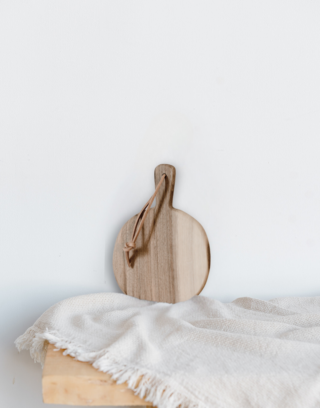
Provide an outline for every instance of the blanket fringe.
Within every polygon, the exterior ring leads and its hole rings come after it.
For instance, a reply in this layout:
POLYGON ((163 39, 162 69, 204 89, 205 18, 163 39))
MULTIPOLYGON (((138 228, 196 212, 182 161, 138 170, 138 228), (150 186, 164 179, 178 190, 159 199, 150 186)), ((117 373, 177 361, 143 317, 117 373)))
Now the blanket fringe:
POLYGON ((34 326, 31 327, 14 342, 19 351, 25 349, 29 350, 32 358, 43 366, 46 354, 47 346, 48 342, 59 349, 64 349, 64 354, 69 355, 80 361, 91 363, 94 367, 103 372, 110 374, 115 381, 119 384, 126 382, 131 390, 137 395, 159 408, 206 408, 196 400, 187 391, 177 384, 172 384, 171 380, 167 378, 165 379, 156 374, 152 373, 147 370, 129 366, 110 355, 107 349, 102 350, 98 352, 93 352, 84 349, 83 345, 77 344, 76 339, 68 340, 60 338, 58 332, 41 331, 34 326), (176 390, 180 388, 182 392, 176 390))

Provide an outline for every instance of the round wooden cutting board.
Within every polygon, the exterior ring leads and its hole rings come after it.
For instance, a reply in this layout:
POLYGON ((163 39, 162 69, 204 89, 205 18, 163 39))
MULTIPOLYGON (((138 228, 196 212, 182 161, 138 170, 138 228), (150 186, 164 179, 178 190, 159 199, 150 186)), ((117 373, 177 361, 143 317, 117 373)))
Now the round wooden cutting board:
POLYGON ((199 222, 183 211, 173 208, 172 204, 175 181, 175 168, 170 165, 163 164, 156 167, 155 172, 155 185, 158 184, 163 174, 166 175, 157 194, 155 207, 151 208, 145 220, 136 242, 136 248, 129 252, 131 267, 127 263, 123 249, 126 243, 130 241, 137 215, 133 217, 124 225, 120 231, 115 244, 113 256, 113 263, 114 273, 119 286, 125 294, 141 299, 162 302, 174 303, 186 300, 200 293, 204 287, 208 277, 210 266, 210 246, 205 231, 199 222))

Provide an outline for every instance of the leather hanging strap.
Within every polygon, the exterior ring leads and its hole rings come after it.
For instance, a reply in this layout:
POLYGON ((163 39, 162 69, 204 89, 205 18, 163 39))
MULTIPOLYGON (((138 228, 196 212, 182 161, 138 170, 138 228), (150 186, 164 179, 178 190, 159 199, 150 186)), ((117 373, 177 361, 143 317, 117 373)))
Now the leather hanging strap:
POLYGON ((141 230, 146 217, 157 194, 163 181, 167 174, 163 174, 156 188, 154 193, 143 208, 137 217, 133 230, 132 235, 131 241, 127 242, 124 247, 123 249, 125 253, 127 263, 130 268, 132 266, 131 265, 129 257, 129 252, 136 247, 135 243, 141 230))

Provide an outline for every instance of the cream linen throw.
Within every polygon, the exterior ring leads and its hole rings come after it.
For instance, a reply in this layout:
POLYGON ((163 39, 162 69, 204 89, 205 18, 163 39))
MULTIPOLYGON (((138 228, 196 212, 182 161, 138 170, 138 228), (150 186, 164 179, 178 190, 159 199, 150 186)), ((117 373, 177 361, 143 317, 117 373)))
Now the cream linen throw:
POLYGON ((48 309, 16 342, 18 349, 29 349, 32 357, 38 362, 43 362, 45 355, 45 339, 78 360, 92 363, 97 369, 109 373, 120 383, 127 381, 130 388, 159 408, 205 408, 320 408, 320 297, 302 297, 277 299, 266 301, 245 297, 226 304, 203 296, 196 296, 187 301, 176 304, 155 303, 141 300, 121 294, 102 293, 75 297, 60 302, 48 309))

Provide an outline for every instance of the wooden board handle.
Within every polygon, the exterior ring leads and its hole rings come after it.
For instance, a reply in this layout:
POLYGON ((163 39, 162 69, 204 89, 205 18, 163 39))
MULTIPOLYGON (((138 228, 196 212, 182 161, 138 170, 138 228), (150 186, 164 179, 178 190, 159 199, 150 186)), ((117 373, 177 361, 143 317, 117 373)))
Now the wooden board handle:
POLYGON ((167 164, 161 164, 156 167, 154 172, 155 182, 155 186, 157 186, 163 174, 166 174, 166 177, 160 188, 156 197, 156 206, 155 204, 156 211, 160 209, 160 206, 163 210, 166 208, 172 208, 173 196, 174 191, 175 183, 176 170, 174 166, 167 164))

